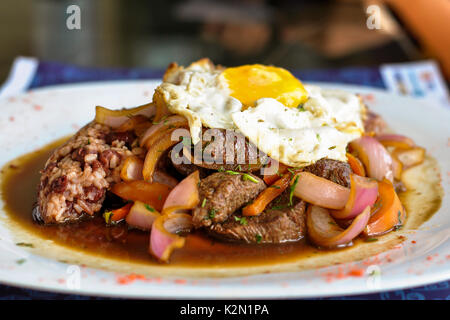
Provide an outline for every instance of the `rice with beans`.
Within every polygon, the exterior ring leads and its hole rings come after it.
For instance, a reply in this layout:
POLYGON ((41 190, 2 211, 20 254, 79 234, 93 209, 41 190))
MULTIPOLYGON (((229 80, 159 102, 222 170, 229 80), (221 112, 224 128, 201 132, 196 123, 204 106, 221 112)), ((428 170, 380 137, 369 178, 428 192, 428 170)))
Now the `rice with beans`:
POLYGON ((85 215, 91 216, 100 210, 105 197, 106 191, 111 185, 121 181, 120 172, 124 159, 131 155, 143 156, 143 150, 138 147, 136 136, 132 132, 114 133, 110 127, 95 122, 91 122, 80 130, 68 141, 62 146, 55 150, 46 163, 42 173, 38 190, 38 203, 34 210, 33 215, 35 219, 47 223, 58 223, 74 221, 85 215))

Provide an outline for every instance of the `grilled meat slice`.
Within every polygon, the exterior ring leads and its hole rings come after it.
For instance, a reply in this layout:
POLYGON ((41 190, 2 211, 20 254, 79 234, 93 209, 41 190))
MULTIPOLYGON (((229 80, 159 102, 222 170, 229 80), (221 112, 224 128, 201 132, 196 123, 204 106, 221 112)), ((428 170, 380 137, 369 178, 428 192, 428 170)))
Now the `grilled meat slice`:
POLYGON ((232 174, 225 172, 217 172, 200 181, 199 189, 200 203, 193 211, 193 222, 195 227, 207 227, 214 223, 224 222, 230 215, 257 196, 266 187, 263 181, 259 178, 253 175, 248 174, 253 181, 245 179, 245 175, 239 174, 232 174))

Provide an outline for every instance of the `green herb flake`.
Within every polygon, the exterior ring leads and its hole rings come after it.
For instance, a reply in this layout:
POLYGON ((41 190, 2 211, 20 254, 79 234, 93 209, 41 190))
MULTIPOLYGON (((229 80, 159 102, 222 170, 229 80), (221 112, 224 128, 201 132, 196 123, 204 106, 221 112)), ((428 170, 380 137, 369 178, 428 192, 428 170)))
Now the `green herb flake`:
POLYGON ((112 211, 105 211, 103 214, 104 220, 105 218, 105 223, 109 225, 110 223, 111 225, 111 220, 113 215, 114 215, 112 211))
POLYGON ((269 188, 280 189, 280 186, 275 185, 271 185, 270 187, 269 185, 269 188))
POLYGON ((205 197, 202 202, 201 207, 204 208, 206 204, 207 200, 205 197))
POLYGON ((316 137, 319 142, 321 141, 321 138, 319 134, 317 132, 316 137))
POLYGON ((158 200, 161 201, 162 200, 162 196, 160 193, 158 196, 158 200))
POLYGON ((368 242, 373 242, 378 241, 378 238, 367 238, 363 241, 368 242))
POLYGON ((154 208, 147 204, 144 205, 147 210, 151 212, 155 212, 156 210, 154 208))
POLYGON ((306 110, 305 111, 304 106, 305 105, 301 104, 297 107, 298 111, 303 112, 307 111, 306 110))
POLYGON ((214 218, 216 214, 216 210, 214 208, 210 209, 210 210, 208 215, 210 219, 213 219, 214 218))
POLYGON ((336 148, 336 146, 332 146, 327 149, 332 150, 336 148))
POLYGON ((248 223, 246 218, 244 217, 242 217, 234 216, 235 221, 239 222, 242 225, 247 225, 247 223, 248 223))
POLYGON ((291 207, 293 203, 293 201, 292 203, 293 199, 294 191, 296 187, 297 183, 298 185, 299 176, 298 174, 295 178, 294 183, 293 183, 290 188, 289 203, 291 207))
POLYGON ((252 176, 246 173, 244 173, 242 178, 244 179, 242 180, 248 180, 254 183, 258 183, 258 180, 252 176))
POLYGON ((256 237, 256 241, 258 244, 261 243, 262 239, 262 236, 259 234, 257 234, 256 237))
POLYGON ((34 248, 34 245, 30 243, 20 242, 15 244, 18 246, 23 247, 27 247, 34 248))
POLYGON ((401 219, 401 216, 402 214, 400 210, 398 212, 398 223, 394 228, 394 230, 398 230, 402 228, 403 223, 401 219))
POLYGON ((239 175, 240 173, 235 171, 229 170, 227 170, 224 172, 230 175, 239 175))
POLYGON ((14 261, 19 265, 21 265, 26 262, 26 259, 21 259, 14 261))

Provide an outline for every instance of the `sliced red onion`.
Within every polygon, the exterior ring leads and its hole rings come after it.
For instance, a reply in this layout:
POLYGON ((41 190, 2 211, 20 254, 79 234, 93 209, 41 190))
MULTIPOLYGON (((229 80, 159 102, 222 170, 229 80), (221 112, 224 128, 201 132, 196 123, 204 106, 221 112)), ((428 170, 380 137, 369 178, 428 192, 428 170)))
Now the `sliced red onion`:
POLYGON ((175 116, 170 116, 163 120, 157 123, 148 128, 146 132, 144 133, 140 139, 140 146, 145 146, 150 139, 155 135, 162 131, 163 130, 170 128, 175 127, 180 124, 183 124, 187 122, 186 118, 183 117, 178 115, 173 115, 175 116))
POLYGON ((363 163, 369 177, 374 178, 381 181, 385 178, 392 182, 393 180, 392 160, 391 156, 385 148, 379 141, 372 137, 368 136, 364 136, 360 138, 351 142, 350 145, 351 149, 356 151, 358 153, 358 157, 363 163))
POLYGON ((365 228, 370 218, 370 208, 368 205, 363 211, 363 212, 356 217, 347 229, 342 229, 334 220, 329 213, 327 209, 315 206, 310 206, 307 211, 307 227, 309 239, 318 246, 329 248, 334 248, 349 245, 353 239, 357 237, 365 228))
POLYGON ((343 209, 348 200, 350 193, 350 189, 342 186, 331 181, 317 176, 308 172, 301 172, 297 174, 299 178, 294 190, 294 195, 309 203, 322 207, 332 209, 343 209))
POLYGON ((199 177, 199 172, 195 171, 187 177, 180 182, 174 189, 172 189, 165 202, 163 208, 162 213, 163 215, 172 212, 179 212, 188 210, 192 209, 198 205, 199 201, 198 184, 200 180, 199 177))
POLYGON ((126 158, 122 167, 120 174, 121 179, 125 181, 142 180, 143 178, 142 172, 144 163, 143 160, 135 156, 131 156, 127 158, 126 158))
POLYGON ((118 128, 124 123, 129 120, 130 116, 141 115, 145 116, 149 118, 156 114, 156 109, 154 104, 150 103, 150 104, 145 105, 130 109, 112 110, 99 106, 96 107, 96 116, 95 121, 109 126, 113 128, 118 128))
POLYGON ((156 257, 160 261, 164 262, 168 261, 174 249, 183 247, 186 239, 176 234, 178 233, 191 231, 192 225, 192 216, 184 213, 168 213, 170 214, 163 215, 156 219, 153 224, 150 236, 149 253, 156 257))
POLYGON ((128 214, 126 218, 127 224, 133 227, 146 231, 150 230, 154 221, 160 216, 159 212, 151 206, 139 201, 135 201, 128 214))
POLYGON ((376 202, 378 195, 378 184, 375 180, 359 176, 355 174, 350 175, 351 182, 351 186, 350 195, 348 200, 345 206, 342 210, 337 210, 331 211, 332 216, 337 219, 350 219, 355 217, 359 214, 368 206, 372 206, 376 202))

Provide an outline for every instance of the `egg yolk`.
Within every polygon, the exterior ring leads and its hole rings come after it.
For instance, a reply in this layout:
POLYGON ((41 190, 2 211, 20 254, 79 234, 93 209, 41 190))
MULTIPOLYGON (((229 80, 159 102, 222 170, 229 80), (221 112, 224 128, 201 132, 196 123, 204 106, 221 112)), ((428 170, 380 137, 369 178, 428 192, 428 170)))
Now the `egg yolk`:
POLYGON ((282 68, 257 64, 252 65, 246 65, 235 67, 225 69, 222 74, 226 81, 231 92, 231 96, 239 100, 244 105, 244 109, 254 106, 256 101, 261 98, 274 98, 283 104, 288 107, 296 107, 307 100, 307 92, 300 81, 293 76, 290 72, 282 68))

